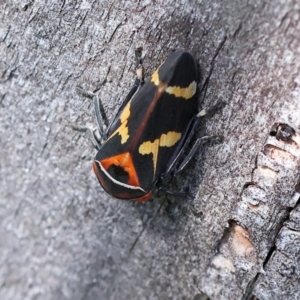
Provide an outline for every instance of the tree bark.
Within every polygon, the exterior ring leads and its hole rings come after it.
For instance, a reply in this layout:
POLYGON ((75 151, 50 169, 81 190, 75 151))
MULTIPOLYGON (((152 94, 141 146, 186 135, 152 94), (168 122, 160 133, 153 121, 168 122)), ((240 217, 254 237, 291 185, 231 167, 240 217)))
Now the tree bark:
POLYGON ((37 1, 5 1, 1 3, 0 54, 1 83, 0 88, 0 202, 0 248, 0 299, 203 299, 204 295, 212 299, 299 299, 300 261, 300 207, 299 203, 300 137, 300 7, 298 1, 170 1, 37 1), (90 168, 95 152, 86 134, 71 129, 70 124, 87 125, 95 124, 91 100, 78 95, 74 87, 78 85, 99 95, 110 120, 135 79, 134 51, 136 47, 143 47, 146 78, 177 48, 184 48, 190 51, 200 65, 202 78, 199 83, 199 109, 212 106, 221 100, 227 103, 223 109, 202 122, 196 135, 224 135, 223 144, 204 145, 188 167, 171 184, 175 190, 189 189, 193 199, 180 199, 164 195, 146 203, 114 200, 102 190, 90 168))

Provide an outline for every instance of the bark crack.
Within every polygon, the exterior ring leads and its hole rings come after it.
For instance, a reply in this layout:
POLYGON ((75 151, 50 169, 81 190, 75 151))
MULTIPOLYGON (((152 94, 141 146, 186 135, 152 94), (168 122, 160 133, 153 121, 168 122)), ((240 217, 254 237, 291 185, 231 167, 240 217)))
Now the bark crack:
POLYGON ((210 78, 214 68, 214 63, 216 58, 219 54, 227 39, 227 38, 226 34, 223 39, 220 43, 216 50, 216 51, 212 59, 210 64, 211 66, 207 77, 206 78, 202 87, 200 90, 200 92, 204 91, 204 92, 203 98, 205 99, 207 91, 210 78))

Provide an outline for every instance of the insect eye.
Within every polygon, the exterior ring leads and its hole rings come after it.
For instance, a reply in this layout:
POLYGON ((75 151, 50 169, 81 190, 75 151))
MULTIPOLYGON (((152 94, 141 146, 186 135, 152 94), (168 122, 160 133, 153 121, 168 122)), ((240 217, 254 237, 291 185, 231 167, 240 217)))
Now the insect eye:
POLYGON ((128 183, 129 177, 129 176, 128 172, 125 171, 123 167, 116 165, 112 165, 108 168, 107 172, 114 178, 119 181, 124 183, 128 183))

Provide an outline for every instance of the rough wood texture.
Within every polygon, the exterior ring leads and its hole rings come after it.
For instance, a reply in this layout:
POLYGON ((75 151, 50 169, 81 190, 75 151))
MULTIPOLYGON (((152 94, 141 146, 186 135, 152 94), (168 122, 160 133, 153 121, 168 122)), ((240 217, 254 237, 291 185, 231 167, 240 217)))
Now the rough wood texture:
POLYGON ((300 7, 297 1, 180 1, 81 1, 1 1, 0 52, 0 143, 0 221, 0 299, 194 299, 202 299, 200 294, 205 293, 212 299, 250 299, 255 296, 261 299, 299 299, 299 261, 300 242, 299 192, 300 149, 300 7), (176 48, 189 49, 200 64, 202 72, 199 101, 201 107, 213 105, 220 99, 228 103, 223 110, 205 121, 197 134, 216 134, 225 136, 224 144, 204 146, 194 161, 174 182, 174 188, 181 189, 189 186, 195 196, 191 201, 162 197, 145 204, 117 201, 104 193, 91 171, 91 164, 95 151, 85 135, 68 128, 69 123, 90 124, 94 122, 91 101, 76 94, 76 84, 98 92, 108 115, 112 117, 134 79, 134 49, 137 45, 144 47, 146 77, 176 48), (199 212, 195 215, 192 206, 199 212))

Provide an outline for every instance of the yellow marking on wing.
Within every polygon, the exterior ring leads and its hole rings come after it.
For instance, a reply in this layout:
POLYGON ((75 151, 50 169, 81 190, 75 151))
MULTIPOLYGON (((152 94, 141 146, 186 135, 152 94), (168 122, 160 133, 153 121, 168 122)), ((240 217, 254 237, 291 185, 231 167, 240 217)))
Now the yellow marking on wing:
POLYGON ((123 111, 120 116, 121 125, 119 126, 117 130, 112 133, 109 138, 109 139, 118 134, 121 136, 121 144, 122 144, 126 143, 129 138, 129 130, 127 125, 128 123, 128 119, 130 116, 130 111, 131 103, 128 103, 125 107, 123 111))
POLYGON ((161 93, 165 92, 165 91, 167 88, 167 84, 164 83, 159 80, 159 76, 158 72, 159 68, 152 74, 151 81, 151 82, 155 84, 158 88, 158 92, 161 93))
POLYGON ((131 103, 128 103, 125 107, 123 111, 120 116, 120 120, 122 124, 123 123, 129 118, 130 114, 131 103))
POLYGON ((184 88, 182 88, 178 86, 171 86, 167 87, 166 92, 177 97, 181 97, 187 100, 188 100, 193 97, 196 92, 196 88, 197 86, 195 81, 193 81, 188 87, 184 88))
POLYGON ((158 72, 159 68, 153 74, 152 73, 151 82, 155 84, 157 86, 160 93, 165 92, 176 97, 180 97, 185 99, 188 100, 194 96, 196 92, 197 85, 195 81, 192 82, 188 87, 184 88, 183 88, 179 86, 168 86, 164 83, 160 81, 158 72))
POLYGON ((157 86, 158 86, 160 82, 158 73, 158 69, 152 74, 151 81, 152 82, 157 86))
POLYGON ((125 122, 121 124, 121 125, 116 132, 117 133, 121 136, 121 144, 127 143, 125 142, 128 140, 129 136, 129 131, 127 125, 128 121, 126 120, 125 122))
POLYGON ((139 153, 143 155, 150 154, 151 154, 153 155, 152 160, 153 158, 154 175, 155 173, 156 168, 158 153, 159 143, 159 139, 157 139, 153 141, 155 142, 148 141, 141 144, 139 148, 139 153))
POLYGON ((160 138, 160 143, 159 145, 163 147, 170 147, 174 145, 179 141, 181 137, 181 133, 175 132, 176 131, 171 131, 166 134, 162 134, 160 138))
POLYGON ((153 142, 149 141, 143 142, 139 147, 139 153, 143 155, 151 154, 153 155, 153 159, 154 175, 156 171, 157 160, 159 149, 159 147, 171 147, 175 145, 180 139, 182 134, 174 131, 171 131, 166 134, 162 134, 160 138, 153 141, 153 142))

